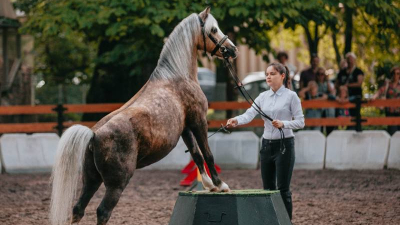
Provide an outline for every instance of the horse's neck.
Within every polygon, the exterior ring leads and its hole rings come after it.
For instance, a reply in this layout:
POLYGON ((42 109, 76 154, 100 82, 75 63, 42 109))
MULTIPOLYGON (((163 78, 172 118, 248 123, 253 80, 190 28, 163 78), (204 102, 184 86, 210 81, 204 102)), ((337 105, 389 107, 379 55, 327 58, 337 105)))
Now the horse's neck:
POLYGON ((196 46, 193 50, 192 58, 190 62, 190 65, 187 66, 190 66, 189 73, 189 79, 194 80, 198 81, 196 80, 198 79, 197 74, 198 69, 197 54, 197 49, 196 46))
POLYGON ((161 63, 159 63, 151 76, 151 77, 150 81, 163 80, 168 80, 175 81, 181 79, 197 80, 197 68, 198 70, 197 61, 197 46, 193 46, 191 52, 190 56, 188 60, 183 60, 179 61, 180 63, 179 68, 187 68, 187 71, 186 69, 177 71, 176 68, 170 66, 171 63, 176 63, 175 59, 167 59, 161 63))

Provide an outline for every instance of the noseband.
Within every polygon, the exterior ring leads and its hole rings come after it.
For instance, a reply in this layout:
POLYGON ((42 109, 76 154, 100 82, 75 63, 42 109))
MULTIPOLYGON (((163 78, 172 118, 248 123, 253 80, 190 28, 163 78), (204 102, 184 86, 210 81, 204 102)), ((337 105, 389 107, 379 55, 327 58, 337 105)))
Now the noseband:
MULTIPOLYGON (((208 36, 212 42, 216 45, 214 49, 211 53, 211 56, 213 56, 219 49, 222 54, 226 52, 228 50, 224 47, 226 46, 222 46, 224 42, 228 39, 228 36, 226 35, 218 42, 210 33, 206 36, 208 36)), ((204 52, 206 52, 206 47, 205 26, 205 22, 199 17, 198 16, 200 23, 203 37, 204 45, 204 52)))

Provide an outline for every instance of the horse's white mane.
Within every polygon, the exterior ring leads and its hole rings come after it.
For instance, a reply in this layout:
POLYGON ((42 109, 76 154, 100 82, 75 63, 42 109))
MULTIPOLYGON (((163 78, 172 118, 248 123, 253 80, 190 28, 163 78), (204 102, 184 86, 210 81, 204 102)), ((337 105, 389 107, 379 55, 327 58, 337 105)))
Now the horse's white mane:
MULTIPOLYGON (((181 78, 185 79, 190 77, 190 65, 192 58, 192 49, 198 35, 202 35, 198 15, 194 13, 183 20, 176 26, 166 42, 161 52, 157 65, 150 78, 151 79, 161 79, 168 80, 177 78, 181 78)), ((213 26, 218 27, 217 22, 213 16, 209 14, 206 20, 205 29, 207 35, 213 26)))

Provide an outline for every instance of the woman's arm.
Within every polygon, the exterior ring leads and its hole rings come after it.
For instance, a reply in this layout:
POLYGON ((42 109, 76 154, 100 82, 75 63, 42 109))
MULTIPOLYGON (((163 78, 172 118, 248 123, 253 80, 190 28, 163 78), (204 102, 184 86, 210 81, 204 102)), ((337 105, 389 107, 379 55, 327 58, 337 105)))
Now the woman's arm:
POLYGON ((329 94, 334 96, 336 95, 336 91, 333 84, 329 81, 327 81, 328 93, 326 94, 330 95, 329 94))
MULTIPOLYGON (((254 108, 255 107, 257 108, 253 102, 253 107, 248 108, 245 113, 239 116, 234 117, 234 119, 236 119, 238 123, 237 125, 241 125, 246 124, 252 121, 254 118, 258 113, 254 108)), ((261 107, 261 95, 263 94, 260 94, 254 101, 257 105, 261 107)))
POLYGON ((293 94, 291 103, 290 108, 292 114, 293 120, 289 121, 282 121, 284 125, 283 128, 290 129, 302 129, 305 125, 304 121, 304 117, 302 109, 300 100, 298 96, 294 93, 293 94))

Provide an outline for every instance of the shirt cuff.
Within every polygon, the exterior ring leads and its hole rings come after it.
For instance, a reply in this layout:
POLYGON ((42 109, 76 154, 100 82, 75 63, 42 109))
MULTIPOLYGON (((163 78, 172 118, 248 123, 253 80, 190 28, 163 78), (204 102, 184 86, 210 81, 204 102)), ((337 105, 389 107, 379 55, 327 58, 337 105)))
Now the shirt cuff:
POLYGON ((238 122, 238 126, 241 125, 241 120, 239 116, 237 116, 233 118, 236 119, 238 122))
POLYGON ((289 122, 290 121, 282 121, 283 125, 282 129, 283 128, 288 128, 289 122))

